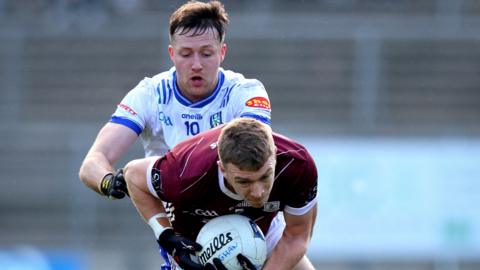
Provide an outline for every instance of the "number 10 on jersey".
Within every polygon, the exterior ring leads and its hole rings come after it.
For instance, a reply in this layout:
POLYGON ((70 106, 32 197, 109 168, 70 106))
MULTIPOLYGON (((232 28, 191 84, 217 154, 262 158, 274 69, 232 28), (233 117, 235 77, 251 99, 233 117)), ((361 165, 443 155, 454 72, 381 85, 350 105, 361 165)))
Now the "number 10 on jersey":
POLYGON ((191 121, 185 121, 184 124, 185 124, 187 136, 192 136, 198 134, 200 131, 199 123, 194 121, 190 122, 191 121))

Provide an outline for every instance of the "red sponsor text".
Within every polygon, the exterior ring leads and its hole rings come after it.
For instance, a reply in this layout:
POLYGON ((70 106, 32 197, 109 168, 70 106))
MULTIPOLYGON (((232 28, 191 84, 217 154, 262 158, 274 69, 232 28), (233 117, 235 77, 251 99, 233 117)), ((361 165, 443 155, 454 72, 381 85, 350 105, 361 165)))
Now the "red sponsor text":
POLYGON ((264 97, 255 97, 250 99, 246 102, 246 106, 251 107, 267 109, 271 109, 269 101, 264 97))

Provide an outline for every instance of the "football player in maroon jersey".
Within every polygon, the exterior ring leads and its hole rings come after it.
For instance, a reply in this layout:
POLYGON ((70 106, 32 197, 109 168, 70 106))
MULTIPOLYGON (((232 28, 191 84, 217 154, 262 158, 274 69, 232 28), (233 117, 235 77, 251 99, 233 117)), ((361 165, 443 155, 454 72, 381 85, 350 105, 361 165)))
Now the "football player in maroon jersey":
POLYGON ((201 248, 194 240, 200 229, 207 221, 217 216, 235 213, 247 216, 259 225, 266 237, 269 257, 262 269, 314 269, 305 254, 310 240, 316 216, 317 172, 314 161, 306 149, 298 143, 279 134, 272 132, 270 127, 254 119, 240 118, 220 127, 201 133, 180 143, 162 157, 150 157, 129 162, 125 168, 125 176, 131 198, 140 214, 152 228, 156 238, 162 248, 168 252, 183 269, 203 269, 200 265, 190 260, 190 255, 201 248), (167 201, 174 207, 167 209, 163 206, 167 201), (275 217, 279 213, 284 215, 284 221, 275 217))

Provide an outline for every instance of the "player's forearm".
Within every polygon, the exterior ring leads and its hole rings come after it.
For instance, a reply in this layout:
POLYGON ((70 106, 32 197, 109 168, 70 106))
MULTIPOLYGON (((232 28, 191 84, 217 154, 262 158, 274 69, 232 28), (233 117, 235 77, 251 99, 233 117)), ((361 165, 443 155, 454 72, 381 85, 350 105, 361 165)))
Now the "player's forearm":
MULTIPOLYGON (((159 213, 165 213, 163 206, 160 201, 155 198, 150 194, 140 189, 136 186, 132 184, 132 182, 127 180, 127 184, 131 200, 139 213, 143 218, 146 222, 151 217, 159 213)), ((131 176, 127 174, 125 179, 132 179, 127 177, 131 176)))
POLYGON ((309 237, 302 236, 302 237, 289 236, 284 233, 284 234, 274 249, 271 255, 262 269, 265 270, 290 270, 294 268, 299 262, 306 252, 309 240, 309 237))
POLYGON ((113 167, 109 162, 106 157, 99 153, 89 153, 83 162, 80 168, 79 173, 79 177, 86 186, 100 194, 102 194, 100 190, 100 184, 104 176, 109 173, 113 172, 113 167))

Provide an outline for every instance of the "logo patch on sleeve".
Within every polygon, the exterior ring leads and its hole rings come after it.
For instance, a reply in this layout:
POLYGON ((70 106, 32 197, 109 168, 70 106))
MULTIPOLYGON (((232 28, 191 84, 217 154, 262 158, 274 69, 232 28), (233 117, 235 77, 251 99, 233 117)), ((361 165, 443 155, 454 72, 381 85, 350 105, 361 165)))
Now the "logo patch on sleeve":
POLYGON ((161 178, 161 174, 160 170, 156 169, 157 168, 152 168, 151 173, 151 182, 154 189, 157 193, 163 193, 162 183, 161 178))
POLYGON ((267 109, 269 110, 271 109, 269 101, 264 97, 255 97, 250 99, 246 102, 246 106, 250 107, 267 109))

